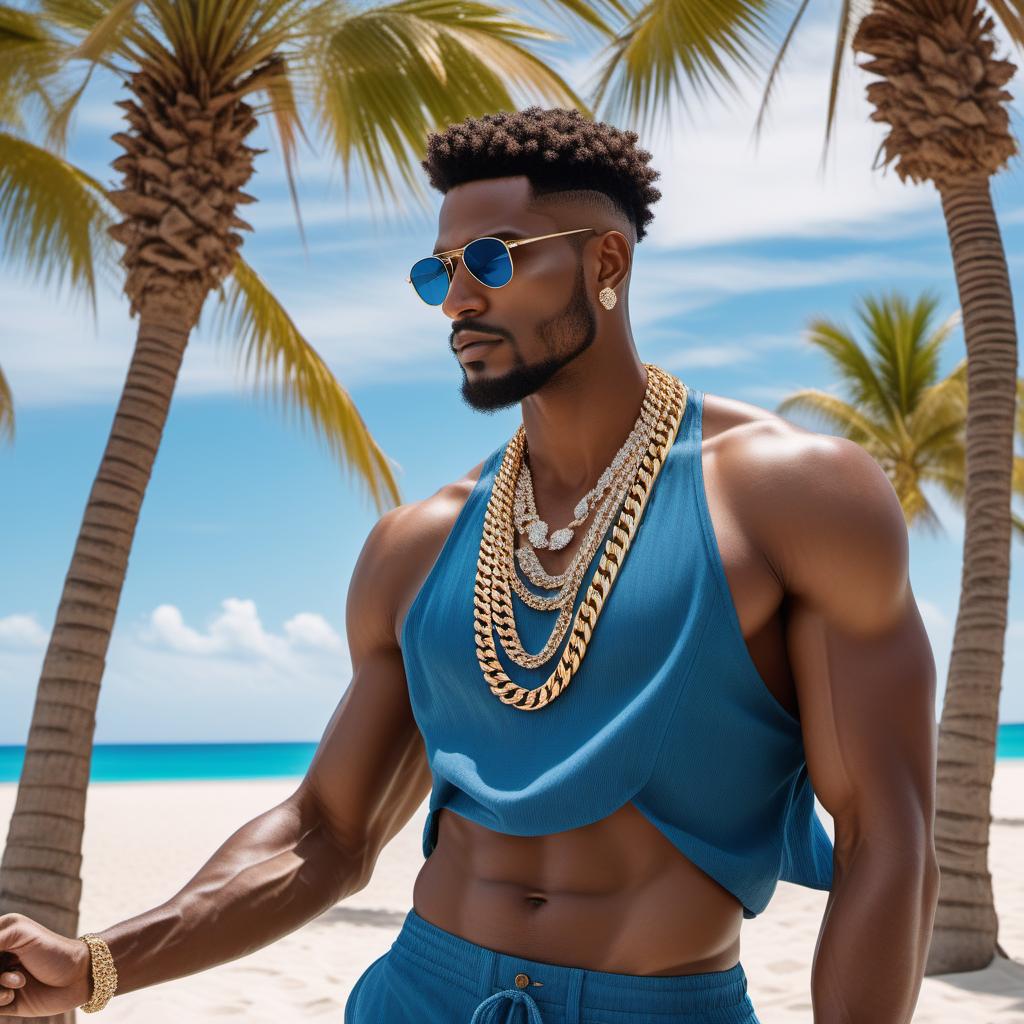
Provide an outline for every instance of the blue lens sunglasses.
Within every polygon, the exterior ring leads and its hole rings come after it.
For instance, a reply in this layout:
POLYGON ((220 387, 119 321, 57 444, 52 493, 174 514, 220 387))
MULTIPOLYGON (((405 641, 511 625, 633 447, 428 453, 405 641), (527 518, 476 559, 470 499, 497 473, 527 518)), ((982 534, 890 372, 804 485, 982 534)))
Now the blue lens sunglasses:
POLYGON ((505 240, 490 236, 475 239, 463 247, 422 258, 413 265, 407 280, 426 304, 434 306, 440 305, 446 298, 454 272, 453 258, 461 257, 466 268, 477 281, 490 288, 499 288, 509 283, 514 275, 510 249, 537 241, 596 229, 582 228, 523 239, 505 240))

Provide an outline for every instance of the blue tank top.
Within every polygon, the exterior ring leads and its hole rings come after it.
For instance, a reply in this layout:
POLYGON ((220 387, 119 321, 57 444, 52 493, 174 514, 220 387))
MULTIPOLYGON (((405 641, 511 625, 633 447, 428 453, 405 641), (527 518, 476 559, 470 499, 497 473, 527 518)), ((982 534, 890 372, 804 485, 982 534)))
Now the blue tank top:
MULTIPOLYGON (((493 830, 514 835, 549 834, 596 822, 630 801, 695 865, 738 898, 748 919, 765 909, 780 879, 825 891, 832 885, 832 842, 815 811, 799 722, 767 688, 749 654, 731 598, 708 509, 701 462, 703 392, 690 386, 683 418, 578 669, 565 690, 545 707, 527 713, 504 704, 490 692, 476 657, 473 611, 474 583, 485 509, 507 442, 491 453, 403 622, 401 643, 412 711, 423 737, 433 779, 422 843, 425 858, 435 849, 438 810, 444 807, 493 830)), ((541 650, 558 612, 531 608, 512 592, 516 625, 525 650, 541 650)), ((528 689, 545 682, 562 647, 541 667, 527 670, 513 662, 496 639, 495 650, 508 677, 528 689)), ((579 588, 573 611, 581 604, 605 546, 602 539, 579 588)))

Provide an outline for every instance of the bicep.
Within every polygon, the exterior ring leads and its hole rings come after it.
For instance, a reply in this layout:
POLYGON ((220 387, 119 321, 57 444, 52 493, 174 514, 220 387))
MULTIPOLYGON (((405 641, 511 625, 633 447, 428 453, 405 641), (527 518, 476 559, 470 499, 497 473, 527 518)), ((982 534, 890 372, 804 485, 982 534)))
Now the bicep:
POLYGON ((346 605, 346 626, 352 662, 352 678, 323 733, 301 787, 313 800, 325 827, 343 848, 364 853, 372 862, 383 847, 408 822, 430 790, 431 777, 421 736, 411 710, 402 654, 394 635, 395 575, 388 553, 392 546, 395 509, 375 524, 354 568, 346 605))
POLYGON ((789 508, 790 547, 785 568, 788 596, 787 647, 797 691, 809 777, 819 799, 835 820, 837 847, 854 843, 868 832, 881 842, 909 848, 930 837, 934 800, 935 748, 935 664, 930 645, 908 578, 908 534, 898 499, 883 471, 865 451, 852 443, 834 439, 811 454, 802 471, 808 486, 792 491, 803 499, 789 508))
POLYGON ((927 838, 933 813, 935 758, 935 665, 927 635, 909 585, 891 621, 866 630, 854 629, 835 616, 797 600, 789 617, 787 643, 798 696, 808 774, 818 799, 834 819, 837 849, 868 834, 896 847, 914 847, 927 838))

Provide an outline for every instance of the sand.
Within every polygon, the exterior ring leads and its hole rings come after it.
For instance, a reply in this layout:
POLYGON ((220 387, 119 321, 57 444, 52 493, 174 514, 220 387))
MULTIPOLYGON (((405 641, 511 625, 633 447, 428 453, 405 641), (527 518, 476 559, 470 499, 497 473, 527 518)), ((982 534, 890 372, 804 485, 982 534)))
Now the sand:
MULTIPOLYGON (((340 1024, 346 995, 363 970, 389 947, 411 903, 414 878, 422 862, 420 842, 424 806, 382 854, 370 885, 297 931, 247 957, 186 978, 115 997, 103 1012, 107 1024, 144 1021, 148 1024, 201 1024, 235 1018, 251 1024, 278 1024, 282 1021, 330 1020, 340 1024)), ((84 889, 79 932, 99 930, 165 901, 176 892, 232 831, 293 792, 297 779, 200 782, 94 783, 89 794, 83 868, 84 889)), ((985 971, 925 978, 913 1020, 919 1024, 1024 1024, 1024 761, 999 761, 996 771, 990 856, 1002 945, 1014 960, 997 959, 985 971)), ((809 985, 813 951, 827 894, 781 882, 766 912, 743 925, 740 957, 748 976, 749 992, 763 1024, 812 1024, 809 985)), ((0 841, 5 839, 17 787, 0 784, 0 841)), ((831 831, 831 820, 819 809, 823 821, 831 831)))

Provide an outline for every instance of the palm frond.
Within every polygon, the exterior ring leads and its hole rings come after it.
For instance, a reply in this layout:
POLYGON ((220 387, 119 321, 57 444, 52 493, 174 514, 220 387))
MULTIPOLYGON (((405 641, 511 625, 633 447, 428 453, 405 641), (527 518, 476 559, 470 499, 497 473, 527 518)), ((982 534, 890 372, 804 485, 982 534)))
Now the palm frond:
POLYGON ((953 438, 963 434, 967 409, 966 374, 967 361, 965 357, 947 377, 923 390, 908 415, 908 429, 922 453, 940 452, 953 438))
POLYGON ((807 331, 807 340, 827 354, 835 365, 846 385, 850 388, 853 403, 859 407, 864 407, 876 415, 894 418, 894 410, 890 398, 868 356, 843 328, 824 318, 819 318, 811 321, 807 331))
POLYGON ((861 19, 871 5, 863 0, 858 4, 855 0, 842 0, 840 9, 830 75, 825 131, 821 157, 820 168, 824 169, 829 146, 832 136, 844 57, 849 58, 848 48, 861 19))
POLYGON ((98 22, 110 12, 117 0, 36 0, 41 14, 45 16, 48 23, 70 30, 77 35, 88 34, 98 22))
POLYGON ((76 48, 72 56, 96 63, 118 52, 137 18, 137 8, 141 0, 116 0, 103 15, 91 27, 88 33, 76 48))
POLYGON ((659 108, 666 116, 669 103, 674 97, 687 107, 686 84, 702 101, 708 91, 719 97, 718 84, 736 92, 732 68, 749 72, 766 63, 772 48, 768 20, 775 5, 765 0, 693 0, 684 4, 676 0, 650 0, 632 17, 608 48, 608 55, 599 69, 593 103, 596 108, 604 104, 608 116, 625 118, 646 126, 659 108))
POLYGON ((755 145, 759 144, 763 126, 775 81, 779 74, 790 44, 794 36, 799 23, 811 0, 801 0, 800 5, 786 33, 773 61, 768 74, 752 133, 755 145))
POLYGON ((1024 540, 1024 520, 1016 512, 1011 512, 1011 522, 1013 530, 1013 535, 1020 540, 1024 540))
POLYGON ((351 398, 254 269, 239 256, 233 272, 220 292, 213 329, 216 339, 228 341, 244 351, 243 372, 265 397, 281 402, 285 409, 311 425, 341 465, 355 471, 368 486, 379 513, 386 510, 386 500, 397 505, 401 499, 388 459, 371 435, 351 398))
POLYGON ((607 38, 614 38, 615 32, 606 19, 611 16, 619 20, 627 20, 633 15, 630 7, 618 0, 595 0, 591 3, 586 0, 542 0, 545 6, 553 10, 555 14, 562 15, 570 25, 578 25, 581 21, 584 26, 607 38))
POLYGON ((13 441, 15 433, 15 423, 13 399, 10 387, 3 372, 0 367, 0 438, 6 437, 8 441, 13 441))
POLYGON ((263 88, 268 96, 269 110, 274 122, 280 142, 288 187, 301 241, 304 247, 306 242, 295 181, 295 167, 297 148, 297 138, 300 134, 308 144, 309 140, 305 133, 299 114, 289 66, 286 58, 282 55, 275 55, 267 71, 261 78, 263 88))
POLYGON ((472 0, 401 0, 345 15, 322 38, 313 40, 304 54, 312 75, 312 100, 319 132, 342 163, 346 188, 349 184, 351 160, 356 159, 374 196, 400 210, 408 197, 427 207, 428 195, 418 172, 424 140, 428 131, 472 115, 517 108, 513 92, 528 98, 587 109, 565 81, 544 62, 519 44, 525 40, 552 40, 552 34, 517 20, 501 8, 472 0))
POLYGON ((44 119, 45 131, 45 140, 47 147, 62 155, 66 152, 68 132, 72 115, 91 78, 95 64, 90 64, 81 84, 63 99, 58 101, 49 108, 44 119))
POLYGON ((0 221, 3 225, 3 251, 12 262, 46 284, 56 279, 59 285, 68 282, 73 290, 84 292, 95 316, 97 271, 108 271, 115 276, 118 252, 106 229, 114 223, 112 212, 105 199, 105 191, 96 180, 66 160, 14 134, 0 131, 0 221))
POLYGON ((777 405, 775 411, 783 416, 793 411, 800 411, 818 417, 843 436, 855 441, 873 452, 878 457, 883 451, 891 451, 894 446, 894 438, 885 425, 874 421, 859 411, 856 406, 836 396, 817 389, 810 388, 800 390, 788 396, 777 405))
POLYGON ((1001 23, 1013 42, 1020 48, 1024 50, 1024 2, 1020 0, 988 0, 988 5, 1001 23))
POLYGON ((937 483, 955 503, 961 504, 964 502, 966 491, 965 476, 962 470, 958 471, 955 466, 944 470, 930 469, 922 472, 922 481, 937 483))
MULTIPOLYGON (((931 531, 942 527, 923 488, 930 483, 943 489, 956 503, 963 504, 965 488, 965 433, 967 413, 967 358, 962 358, 945 378, 937 381, 940 350, 961 316, 958 309, 935 329, 931 327, 939 299, 928 291, 911 301, 896 293, 862 299, 858 304, 859 316, 870 341, 864 347, 842 328, 824 318, 812 321, 808 337, 834 361, 845 394, 843 398, 810 388, 790 395, 776 408, 780 413, 796 408, 824 419, 833 429, 864 447, 881 466, 898 496, 908 526, 931 531)), ((1019 400, 1024 404, 1024 377, 1018 383, 1019 400)), ((1024 461, 1021 457, 1020 484, 1024 494, 1024 461)))
POLYGON ((913 304, 897 293, 879 297, 865 296, 858 305, 858 314, 865 328, 869 345, 874 355, 873 363, 885 394, 891 399, 900 416, 906 416, 917 403, 922 390, 934 383, 938 374, 938 359, 941 346, 958 319, 959 311, 955 312, 937 332, 931 334, 931 322, 940 300, 937 294, 925 291, 913 304))
POLYGON ((0 4, 0 124, 21 131, 25 124, 21 109, 29 100, 41 104, 44 110, 53 105, 49 93, 49 87, 62 68, 66 57, 67 45, 50 32, 43 19, 34 13, 0 4))

